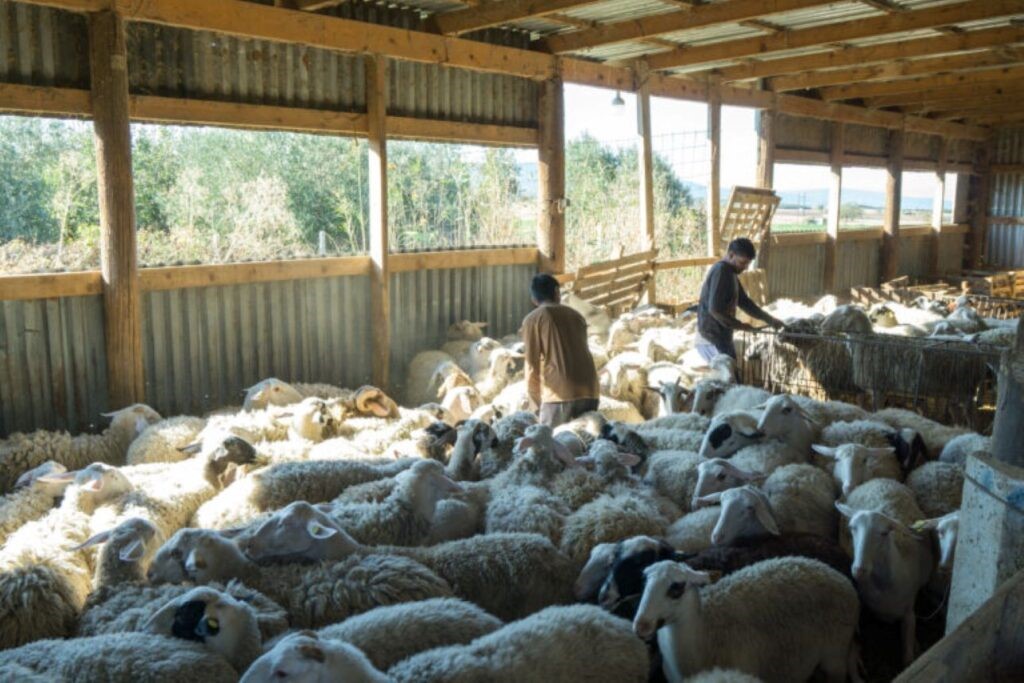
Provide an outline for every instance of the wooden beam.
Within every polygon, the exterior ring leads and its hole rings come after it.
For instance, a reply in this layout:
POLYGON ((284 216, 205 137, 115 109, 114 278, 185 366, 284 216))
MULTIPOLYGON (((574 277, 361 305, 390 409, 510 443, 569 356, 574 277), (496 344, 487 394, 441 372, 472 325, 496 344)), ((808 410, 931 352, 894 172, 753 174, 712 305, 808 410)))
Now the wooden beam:
POLYGON ((859 66, 872 63, 995 47, 1016 43, 1024 39, 1024 27, 1010 26, 977 30, 954 36, 942 36, 909 40, 900 40, 861 47, 851 47, 798 56, 752 61, 743 64, 690 74, 693 79, 715 74, 724 82, 748 80, 791 74, 798 74, 812 70, 859 66))
POLYGON ((1019 96, 1024 90, 1024 81, 995 84, 967 84, 959 86, 874 97, 865 100, 865 105, 871 108, 896 107, 900 106, 945 105, 959 101, 968 101, 972 98, 1007 96, 1019 96))
POLYGON ((295 4, 293 8, 304 11, 316 11, 333 7, 343 4, 347 0, 275 0, 275 6, 279 6, 286 7, 286 4, 277 4, 278 2, 295 4))
POLYGON ((537 264, 539 255, 538 249, 531 247, 476 249, 407 253, 392 253, 389 258, 389 268, 391 273, 425 270, 460 269, 487 266, 516 265, 537 264))
POLYGON ((184 123, 253 129, 280 130, 365 136, 367 129, 366 115, 361 113, 341 112, 266 105, 139 95, 131 95, 129 104, 132 120, 169 124, 184 123))
POLYGON ((145 400, 141 335, 141 307, 139 290, 128 90, 127 52, 124 22, 115 12, 103 11, 89 15, 88 24, 92 106, 97 166, 97 182, 99 194, 100 236, 100 257, 104 302, 104 324, 109 406, 118 409, 145 400))
POLYGON ((717 61, 764 55, 773 52, 838 43, 849 40, 886 35, 957 23, 1010 16, 1024 11, 1024 3, 1019 0, 987 0, 983 3, 966 2, 912 11, 900 14, 867 18, 856 21, 845 21, 772 35, 717 42, 698 46, 685 47, 674 51, 650 56, 646 58, 649 67, 656 70, 669 69, 717 61))
POLYGON ((714 256, 719 255, 720 224, 720 181, 721 121, 721 98, 717 89, 713 89, 710 93, 707 110, 708 114, 707 134, 709 159, 706 215, 707 219, 706 234, 708 256, 714 256))
POLYGON ((981 268, 986 256, 992 183, 991 178, 990 165, 995 154, 994 141, 990 139, 981 149, 978 156, 978 174, 970 177, 969 202, 969 217, 971 229, 969 242, 968 261, 970 267, 976 269, 981 268))
POLYGON ((907 12, 907 8, 891 0, 859 0, 861 3, 888 13, 907 12))
MULTIPOLYGON (((757 184, 759 188, 773 189, 774 169, 776 157, 776 125, 777 115, 774 110, 765 109, 757 112, 758 153, 757 184)), ((765 238, 759 246, 757 261, 757 267, 766 270, 770 262, 771 242, 771 226, 769 225, 765 234, 765 238)))
POLYGON ((0 83, 0 112, 32 114, 45 113, 54 116, 91 116, 90 92, 86 90, 24 85, 9 83, 0 83))
POLYGON ((467 143, 472 144, 527 148, 538 147, 538 132, 536 128, 460 122, 389 116, 387 122, 389 137, 394 138, 467 143))
POLYGON ((1024 50, 1015 47, 996 50, 986 50, 928 58, 898 61, 839 69, 811 71, 800 74, 779 76, 767 80, 767 88, 777 92, 786 92, 846 84, 859 84, 865 82, 934 74, 1004 65, 1015 62, 1024 62, 1024 50))
POLYGON ((16 300, 49 299, 95 295, 103 294, 103 281, 99 271, 88 271, 84 272, 14 275, 0 276, 0 301, 16 300))
POLYGON ((368 256, 287 260, 247 263, 235 263, 147 268, 140 269, 140 286, 143 291, 154 291, 278 281, 348 276, 370 275, 372 271, 372 261, 368 256))
POLYGON ((828 240, 827 235, 823 232, 806 232, 802 233, 775 233, 772 238, 773 248, 796 246, 803 246, 825 244, 828 240))
MULTIPOLYGON (((641 73, 640 80, 642 84, 637 94, 637 113, 636 113, 639 172, 639 203, 640 215, 638 241, 644 251, 656 249, 654 185, 653 166, 653 150, 651 132, 651 104, 649 88, 646 83, 645 74, 641 73)), ((656 278, 650 277, 647 288, 647 303, 654 303, 657 299, 656 278)))
POLYGON ((32 4, 51 7, 74 12, 96 12, 111 9, 111 0, 32 0, 32 4))
POLYGON ((494 1, 468 8, 452 10, 435 15, 431 21, 432 27, 438 32, 444 34, 458 34, 499 25, 526 18, 545 15, 592 4, 600 0, 503 0, 498 2, 494 1))
POLYGON ((386 391, 389 386, 390 333, 390 295, 387 146, 386 113, 388 105, 389 81, 389 60, 376 54, 364 56, 368 129, 368 170, 371 278, 370 304, 371 312, 371 374, 373 384, 386 391))
POLYGON ((551 36, 541 44, 551 53, 573 52, 598 46, 631 41, 690 29, 703 28, 755 19, 775 13, 815 7, 830 4, 821 0, 733 0, 729 2, 705 4, 674 13, 635 18, 603 25, 592 29, 551 36))
POLYGON ((883 215, 883 239, 881 251, 880 273, 882 281, 891 280, 898 276, 900 257, 900 223, 902 176, 904 137, 903 131, 896 130, 889 133, 889 161, 886 178, 886 202, 883 215))
POLYGON ((1024 65, 970 71, 966 73, 955 73, 915 78, 900 79, 877 83, 865 83, 824 88, 819 91, 821 98, 826 101, 832 101, 878 97, 898 94, 911 93, 980 84, 998 84, 1010 82, 1020 82, 1024 77, 1024 65))
POLYGON ((655 271, 664 271, 682 268, 699 267, 715 264, 719 259, 713 255, 707 257, 689 257, 672 259, 655 262, 654 267, 655 271))
POLYGON ((939 143, 940 144, 935 172, 935 187, 933 198, 931 225, 932 230, 929 249, 929 274, 933 277, 938 277, 940 273, 941 232, 943 224, 943 218, 945 194, 946 166, 949 150, 948 141, 944 138, 940 138, 939 143))
POLYGON ((967 101, 957 100, 944 100, 940 103, 935 103, 917 106, 901 107, 901 111, 910 110, 916 113, 925 113, 932 117, 944 117, 961 118, 965 116, 978 115, 987 116, 1021 112, 1021 106, 1019 96, 1015 95, 1005 95, 1007 96, 984 97, 967 101))
POLYGON ((554 79, 540 85, 539 116, 538 181, 538 204, 539 210, 537 236, 537 242, 540 253, 540 267, 544 272, 555 273, 564 272, 566 259, 565 218, 565 155, 564 120, 564 91, 561 79, 554 79))
POLYGON ((845 145, 845 123, 831 123, 830 171, 830 186, 828 200, 826 232, 827 240, 825 247, 823 278, 823 287, 826 292, 836 293, 836 284, 838 245, 842 199, 842 180, 845 145))

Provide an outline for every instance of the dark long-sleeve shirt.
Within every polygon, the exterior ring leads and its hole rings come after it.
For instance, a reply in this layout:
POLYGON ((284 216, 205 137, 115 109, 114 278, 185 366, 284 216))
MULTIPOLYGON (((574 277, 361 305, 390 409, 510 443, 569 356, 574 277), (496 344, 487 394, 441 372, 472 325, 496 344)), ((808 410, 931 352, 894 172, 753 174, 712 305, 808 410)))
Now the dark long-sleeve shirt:
POLYGON ((559 304, 542 304, 524 319, 522 331, 526 357, 526 374, 529 396, 539 407, 541 403, 554 403, 586 399, 595 399, 599 397, 599 383, 594 363, 587 341, 587 323, 579 313, 570 307, 559 304))
POLYGON ((732 341, 734 325, 730 322, 736 318, 737 307, 754 318, 770 324, 773 319, 750 299, 739 281, 738 274, 732 265, 723 260, 716 263, 709 269, 701 290, 698 308, 698 331, 701 337, 715 345, 732 341))

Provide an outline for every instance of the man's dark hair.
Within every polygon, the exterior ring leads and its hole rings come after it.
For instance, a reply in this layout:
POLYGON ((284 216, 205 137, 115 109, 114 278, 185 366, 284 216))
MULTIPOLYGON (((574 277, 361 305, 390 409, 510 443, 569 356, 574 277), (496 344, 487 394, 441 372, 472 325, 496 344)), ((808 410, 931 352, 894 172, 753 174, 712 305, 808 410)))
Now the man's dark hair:
POLYGON ((754 259, 756 256, 756 250, 751 240, 744 238, 737 238, 730 242, 728 246, 728 252, 750 259, 754 259))
POLYGON ((557 280, 551 274, 536 274, 532 279, 530 287, 532 298, 536 301, 542 303, 555 301, 560 286, 557 280))

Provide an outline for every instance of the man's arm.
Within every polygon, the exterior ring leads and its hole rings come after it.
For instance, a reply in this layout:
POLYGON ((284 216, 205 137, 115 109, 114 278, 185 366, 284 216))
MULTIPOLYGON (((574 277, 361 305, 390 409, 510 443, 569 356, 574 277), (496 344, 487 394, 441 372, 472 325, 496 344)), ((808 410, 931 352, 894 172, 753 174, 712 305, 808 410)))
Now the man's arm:
POLYGON ((731 293, 729 283, 723 275, 723 268, 717 268, 710 274, 709 291, 709 312, 716 321, 728 328, 736 330, 751 330, 751 326, 745 324, 738 320, 730 311, 731 293))
POLYGON ((540 371, 541 355, 537 321, 533 320, 524 325, 523 337, 525 349, 525 373, 529 398, 538 409, 541 404, 541 375, 540 371))
POLYGON ((738 307, 753 318, 760 320, 773 327, 782 327, 783 323, 769 314, 758 306, 746 293, 742 285, 737 278, 738 296, 738 307))

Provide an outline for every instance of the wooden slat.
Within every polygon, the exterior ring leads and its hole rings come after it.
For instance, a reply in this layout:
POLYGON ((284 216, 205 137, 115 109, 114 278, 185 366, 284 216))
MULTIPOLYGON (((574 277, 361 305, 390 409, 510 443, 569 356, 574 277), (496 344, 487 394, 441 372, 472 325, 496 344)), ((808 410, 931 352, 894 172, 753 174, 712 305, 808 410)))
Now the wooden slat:
POLYGON ((0 112, 13 113, 46 113, 56 116, 87 116, 92 114, 89 90, 0 83, 0 112))
POLYGON ((900 237, 914 238, 923 237, 927 237, 931 235, 932 229, 930 226, 915 225, 911 226, 901 226, 900 231, 900 237))
POLYGON ((971 84, 931 90, 926 90, 867 98, 864 102, 868 107, 877 108, 913 105, 932 105, 930 109, 951 105, 968 101, 972 98, 1011 96, 1018 97, 1024 93, 1024 80, 995 84, 987 83, 971 84))
POLYGON ((831 123, 830 168, 830 182, 828 200, 826 234, 823 274, 823 285, 825 292, 836 293, 836 284, 838 253, 838 239, 842 198, 843 157, 845 149, 845 123, 831 123))
POLYGON ((458 34, 498 25, 525 18, 545 15, 592 4, 600 0, 504 0, 500 2, 490 2, 472 7, 444 12, 433 17, 432 26, 439 34, 458 34))
POLYGON ((564 87, 561 79, 554 79, 539 86, 538 117, 539 122, 538 175, 538 217, 536 237, 540 258, 539 268, 545 273, 560 273, 565 270, 566 246, 565 223, 565 172, 564 87))
POLYGON ((654 271, 652 264, 648 262, 644 262, 630 266, 611 272, 597 275, 593 275, 577 279, 573 291, 580 296, 587 297, 590 291, 607 283, 618 281, 638 275, 648 274, 654 271))
POLYGON ((590 275, 601 273, 608 271, 621 269, 627 266, 646 261, 652 261, 656 258, 657 252, 655 249, 633 254, 614 260, 587 265, 577 270, 577 279, 582 279, 590 275))
POLYGON ((425 270, 468 268, 488 266, 536 264, 538 260, 538 249, 531 247, 514 248, 475 249, 465 250, 412 253, 392 253, 389 258, 389 268, 391 273, 425 270))
POLYGON ((1002 65, 1024 60, 1024 52, 1019 48, 1002 47, 998 50, 990 50, 907 61, 903 60, 894 62, 840 69, 813 71, 800 74, 769 78, 765 86, 776 92, 783 92, 847 84, 934 74, 1002 65))
POLYGON ((821 244, 826 243, 828 238, 825 232, 806 232, 804 233, 773 233, 772 238, 773 247, 802 246, 821 244))
POLYGON ((992 164, 988 167, 992 173, 1024 173, 1024 164, 992 164))
POLYGON ((42 274, 12 275, 0 276, 0 300, 14 300, 45 299, 97 295, 102 293, 102 278, 99 271, 87 271, 85 272, 42 274))
MULTIPOLYGON (((644 249, 651 250, 655 248, 656 239, 655 228, 655 212, 653 154, 651 123, 651 100, 649 88, 646 84, 645 73, 640 65, 640 80, 643 84, 637 94, 637 135, 639 170, 639 203, 640 215, 638 240, 644 249)), ((656 286, 656 279, 652 277, 648 280, 647 301, 651 303, 657 301, 656 286)))
POLYGON ((968 85, 1010 83, 1024 81, 1024 65, 975 70, 964 73, 956 73, 899 79, 875 83, 861 83, 819 89, 820 98, 827 101, 859 99, 956 87, 968 85))
POLYGON ((722 103, 720 91, 716 88, 709 92, 707 111, 708 176, 708 182, 706 198, 706 236, 708 256, 714 256, 718 255, 720 236, 721 189, 720 185, 721 153, 721 111, 722 103))
POLYGON ((388 165, 386 124, 389 92, 389 59, 379 55, 364 56, 368 127, 368 172, 371 276, 370 291, 371 333, 371 377, 375 386, 385 389, 389 386, 390 365, 390 281, 388 203, 388 165))
POLYGON ((366 114, 230 102, 137 95, 129 98, 131 115, 134 120, 159 123, 186 123, 255 129, 285 130, 307 132, 328 132, 340 134, 366 136, 366 114))
POLYGON ((1024 217, 1010 216, 988 216, 987 221, 989 225, 1024 225, 1024 217))
POLYGON ((523 127, 422 119, 418 118, 389 116, 387 120, 389 137, 396 138, 437 141, 529 148, 538 146, 538 129, 523 127))
POLYGON ((899 274, 900 244, 900 218, 904 135, 902 131, 892 131, 889 136, 889 151, 890 157, 886 172, 886 202, 883 214, 883 238, 879 264, 880 277, 883 282, 891 280, 899 274))
POLYGON ((638 287, 645 286, 647 281, 651 276, 652 271, 647 271, 583 290, 583 289, 573 290, 582 298, 589 300, 595 300, 602 297, 634 290, 638 287))
POLYGON ((252 263, 213 264, 209 265, 144 268, 140 270, 140 286, 143 291, 169 290, 196 287, 219 286, 260 282, 272 282, 299 279, 335 277, 349 275, 368 275, 372 269, 370 259, 364 256, 350 257, 273 261, 252 263))
POLYGON ((781 147, 776 147, 775 157, 776 163, 806 164, 817 165, 830 165, 830 157, 828 152, 787 148, 781 147))
POLYGON ((678 12, 635 18, 598 26, 591 29, 550 36, 543 44, 548 51, 554 53, 572 52, 591 47, 635 40, 685 30, 727 24, 760 17, 774 13, 814 7, 829 4, 822 0, 735 0, 725 3, 706 4, 678 12))
POLYGON ((712 265, 720 259, 713 257, 706 256, 704 257, 691 257, 679 258, 655 262, 654 267, 656 271, 664 271, 682 268, 697 267, 712 265))
POLYGON ((838 235, 838 242, 872 241, 881 240, 884 231, 880 228, 869 228, 853 230, 841 230, 838 235))
POLYGON ((759 56, 778 51, 836 43, 848 40, 872 37, 985 19, 1009 16, 1021 12, 1024 6, 1019 0, 987 0, 981 3, 967 2, 912 11, 901 14, 866 18, 855 21, 845 21, 772 35, 717 42, 705 45, 691 46, 650 56, 646 60, 651 69, 660 70, 730 59, 759 56))

